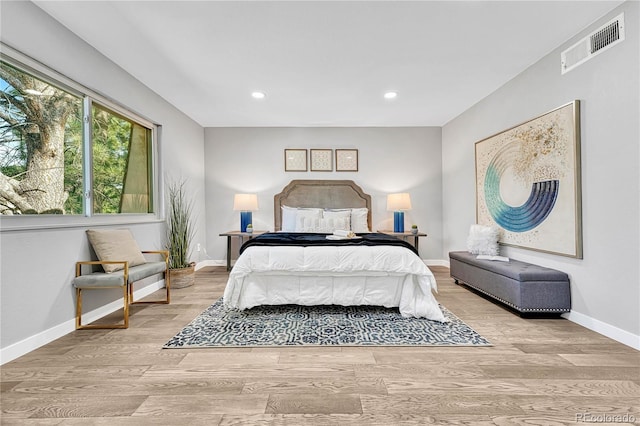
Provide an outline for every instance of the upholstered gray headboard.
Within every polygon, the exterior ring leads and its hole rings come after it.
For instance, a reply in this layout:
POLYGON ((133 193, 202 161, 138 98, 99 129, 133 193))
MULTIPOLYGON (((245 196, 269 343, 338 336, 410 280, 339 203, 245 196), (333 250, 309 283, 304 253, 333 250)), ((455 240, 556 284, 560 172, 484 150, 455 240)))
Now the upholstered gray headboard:
POLYGON ((284 205, 291 207, 337 208, 360 208, 364 207, 368 208, 368 214, 367 221, 370 230, 371 228, 371 196, 364 193, 360 186, 349 180, 293 180, 279 193, 274 196, 274 221, 275 231, 281 231, 282 215, 281 207, 284 205))

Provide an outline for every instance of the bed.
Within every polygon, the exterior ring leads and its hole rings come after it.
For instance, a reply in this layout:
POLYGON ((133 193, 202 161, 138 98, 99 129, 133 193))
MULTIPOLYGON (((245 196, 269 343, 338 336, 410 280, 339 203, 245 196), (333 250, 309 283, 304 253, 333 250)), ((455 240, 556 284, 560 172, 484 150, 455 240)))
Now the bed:
POLYGON ((371 196, 366 193, 352 180, 293 180, 279 193, 274 196, 274 232, 255 237, 243 244, 240 255, 230 273, 223 299, 228 308, 243 310, 262 305, 296 304, 301 305, 370 305, 398 308, 403 317, 425 318, 442 322, 447 322, 433 294, 437 289, 435 277, 418 255, 414 247, 402 240, 383 234, 371 232, 371 196))

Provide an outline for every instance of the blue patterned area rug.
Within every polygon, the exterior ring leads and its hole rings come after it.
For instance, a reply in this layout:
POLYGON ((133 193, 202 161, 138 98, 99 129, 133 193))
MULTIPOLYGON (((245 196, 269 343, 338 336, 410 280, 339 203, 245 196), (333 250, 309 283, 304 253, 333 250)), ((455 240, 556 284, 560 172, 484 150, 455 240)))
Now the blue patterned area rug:
POLYGON ((167 343, 163 348, 252 347, 281 346, 471 346, 492 346, 489 342, 441 305, 442 312, 451 322, 443 323, 419 318, 403 318, 397 309, 372 306, 308 306, 290 305, 262 306, 243 311, 226 309, 220 299, 204 311, 167 343))

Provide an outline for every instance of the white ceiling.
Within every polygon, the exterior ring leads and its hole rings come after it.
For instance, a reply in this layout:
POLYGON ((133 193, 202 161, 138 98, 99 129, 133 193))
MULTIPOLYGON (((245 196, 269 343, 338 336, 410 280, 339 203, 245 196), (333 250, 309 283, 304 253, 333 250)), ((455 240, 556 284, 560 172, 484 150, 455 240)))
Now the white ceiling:
POLYGON ((195 1, 36 1, 38 6, 172 104, 203 126, 441 126, 482 99, 622 2, 618 1, 195 1), (389 90, 398 91, 398 97, 391 101, 383 99, 383 93, 389 90), (255 90, 266 92, 266 98, 258 101, 249 96, 255 90))

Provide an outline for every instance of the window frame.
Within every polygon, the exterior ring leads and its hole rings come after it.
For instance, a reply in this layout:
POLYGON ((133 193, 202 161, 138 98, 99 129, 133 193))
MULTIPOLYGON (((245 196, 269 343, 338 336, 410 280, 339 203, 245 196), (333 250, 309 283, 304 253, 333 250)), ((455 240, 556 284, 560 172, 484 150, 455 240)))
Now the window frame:
POLYGON ((79 214, 58 215, 54 214, 30 215, 0 215, 0 232, 57 228, 69 228, 106 225, 118 225, 161 222, 164 220, 164 195, 162 189, 160 151, 161 125, 137 113, 108 97, 76 82, 43 64, 0 42, 0 59, 8 64, 81 98, 83 106, 83 140, 82 144, 83 156, 83 212, 79 214), (92 126, 91 113, 93 104, 106 108, 151 130, 151 180, 152 186, 150 196, 152 200, 153 213, 113 213, 109 214, 93 213, 93 199, 89 191, 93 191, 92 160, 92 126))

